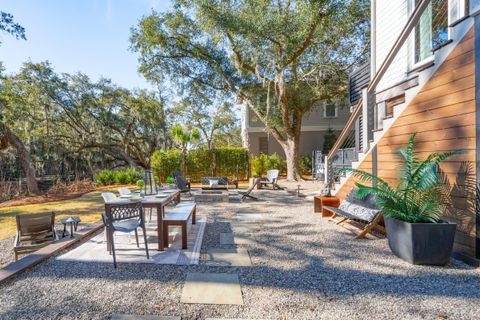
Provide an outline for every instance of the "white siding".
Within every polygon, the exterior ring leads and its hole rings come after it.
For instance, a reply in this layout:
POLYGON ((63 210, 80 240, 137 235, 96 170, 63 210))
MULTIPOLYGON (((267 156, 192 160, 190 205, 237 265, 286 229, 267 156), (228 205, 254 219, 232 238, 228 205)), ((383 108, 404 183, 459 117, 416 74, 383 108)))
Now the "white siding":
MULTIPOLYGON (((377 69, 380 67, 394 43, 407 21, 408 17, 408 0, 377 0, 376 7, 376 63, 377 69)), ((408 40, 395 58, 393 62, 390 66, 377 87, 377 92, 396 84, 407 78, 408 64, 409 59, 408 40)))

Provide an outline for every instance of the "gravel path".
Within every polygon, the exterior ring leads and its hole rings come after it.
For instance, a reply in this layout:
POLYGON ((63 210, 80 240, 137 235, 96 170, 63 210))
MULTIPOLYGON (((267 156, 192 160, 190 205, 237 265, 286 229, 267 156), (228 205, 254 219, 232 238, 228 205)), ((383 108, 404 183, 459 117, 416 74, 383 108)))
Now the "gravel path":
POLYGON ((209 216, 202 248, 220 247, 219 233, 232 232, 228 221, 233 219, 234 213, 248 206, 256 208, 264 214, 263 228, 255 235, 258 243, 247 247, 254 267, 227 267, 209 266, 203 261, 197 266, 174 266, 143 264, 120 264, 117 270, 108 264, 66 262, 51 259, 0 287, 0 319, 107 319, 114 313, 162 315, 176 315, 186 319, 203 319, 212 317, 259 319, 478 319, 478 306, 480 302, 480 277, 477 270, 455 260, 445 267, 412 266, 390 254, 386 240, 355 240, 349 231, 325 221, 313 213, 312 202, 298 199, 282 191, 255 191, 263 201, 257 202, 199 205, 198 214, 209 216), (215 272, 238 273, 244 301, 242 306, 180 304, 180 298, 184 281, 188 272, 215 272))

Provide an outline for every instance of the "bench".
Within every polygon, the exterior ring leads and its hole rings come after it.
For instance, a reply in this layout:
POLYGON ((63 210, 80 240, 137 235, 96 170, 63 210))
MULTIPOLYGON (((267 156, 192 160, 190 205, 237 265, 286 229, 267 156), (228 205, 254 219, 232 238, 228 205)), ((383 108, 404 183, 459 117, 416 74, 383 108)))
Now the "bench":
POLYGON ((190 203, 186 204, 179 204, 168 213, 166 213, 163 219, 163 230, 164 244, 167 248, 169 239, 168 235, 168 226, 181 226, 182 232, 182 249, 187 249, 187 224, 191 216, 192 220, 192 224, 196 223, 196 203, 190 203))
POLYGON ((352 189, 345 199, 343 200, 338 208, 327 206, 323 206, 324 210, 329 211, 334 215, 329 219, 339 225, 348 221, 359 221, 366 224, 362 231, 356 235, 357 239, 363 238, 374 229, 376 229, 385 234, 385 228, 378 224, 384 219, 380 209, 376 204, 375 199, 373 195, 368 195, 361 199, 357 198, 357 189, 352 189), (339 217, 339 221, 335 219, 339 217))
POLYGON ((201 188, 204 190, 228 190, 228 178, 226 177, 201 177, 201 188), (216 181, 216 183, 212 185, 210 181, 216 181))

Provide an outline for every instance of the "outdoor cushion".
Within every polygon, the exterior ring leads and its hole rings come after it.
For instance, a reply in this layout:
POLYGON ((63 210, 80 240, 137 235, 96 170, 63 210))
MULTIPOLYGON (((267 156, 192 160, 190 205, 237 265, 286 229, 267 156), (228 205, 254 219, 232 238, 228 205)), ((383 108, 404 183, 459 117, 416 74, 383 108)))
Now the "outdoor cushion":
POLYGON ((340 204, 339 209, 349 213, 352 219, 358 219, 369 222, 372 221, 375 217, 381 210, 377 209, 369 208, 358 204, 347 202, 349 201, 343 201, 341 205, 340 204))
POLYGON ((115 231, 125 232, 127 233, 133 231, 139 227, 140 223, 141 222, 137 219, 130 219, 126 220, 123 220, 112 223, 115 231))
POLYGON ((328 210, 332 212, 350 219, 355 219, 362 220, 367 222, 371 222, 377 215, 381 211, 378 207, 375 202, 375 197, 371 195, 368 195, 363 198, 359 199, 357 196, 357 189, 353 189, 342 202, 338 208, 324 207, 328 210))
POLYGON ((210 187, 217 187, 219 183, 219 180, 215 180, 211 179, 212 180, 209 180, 210 187))

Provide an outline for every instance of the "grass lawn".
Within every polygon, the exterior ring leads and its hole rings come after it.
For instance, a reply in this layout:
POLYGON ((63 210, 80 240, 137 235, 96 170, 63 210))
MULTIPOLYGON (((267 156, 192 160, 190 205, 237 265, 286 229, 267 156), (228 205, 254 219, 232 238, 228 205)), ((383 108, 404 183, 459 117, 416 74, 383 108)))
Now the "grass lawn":
MULTIPOLYGON (((26 205, 12 207, 0 208, 0 240, 10 237, 15 235, 16 229, 16 224, 15 215, 27 213, 31 214, 52 211, 56 212, 56 219, 58 222, 63 218, 70 216, 79 216, 83 223, 95 222, 100 220, 104 207, 101 193, 107 190, 98 190, 85 194, 80 197, 61 201, 26 205)), ((112 190, 116 190, 116 187, 112 186, 112 190)))
MULTIPOLYGON (((53 202, 36 204, 32 204, 10 207, 0 208, 0 240, 2 240, 15 235, 16 229, 16 223, 15 216, 18 214, 32 214, 51 211, 56 212, 56 219, 58 223, 62 219, 69 216, 79 216, 83 223, 98 222, 101 218, 101 214, 104 210, 103 200, 101 196, 101 192, 111 191, 116 193, 117 187, 129 187, 135 190, 136 186, 110 186, 108 187, 102 187, 98 190, 86 194, 77 198, 53 202)), ((240 182, 241 187, 248 186, 248 182, 240 182)), ((202 184, 192 184, 192 187, 200 187, 202 184)))

